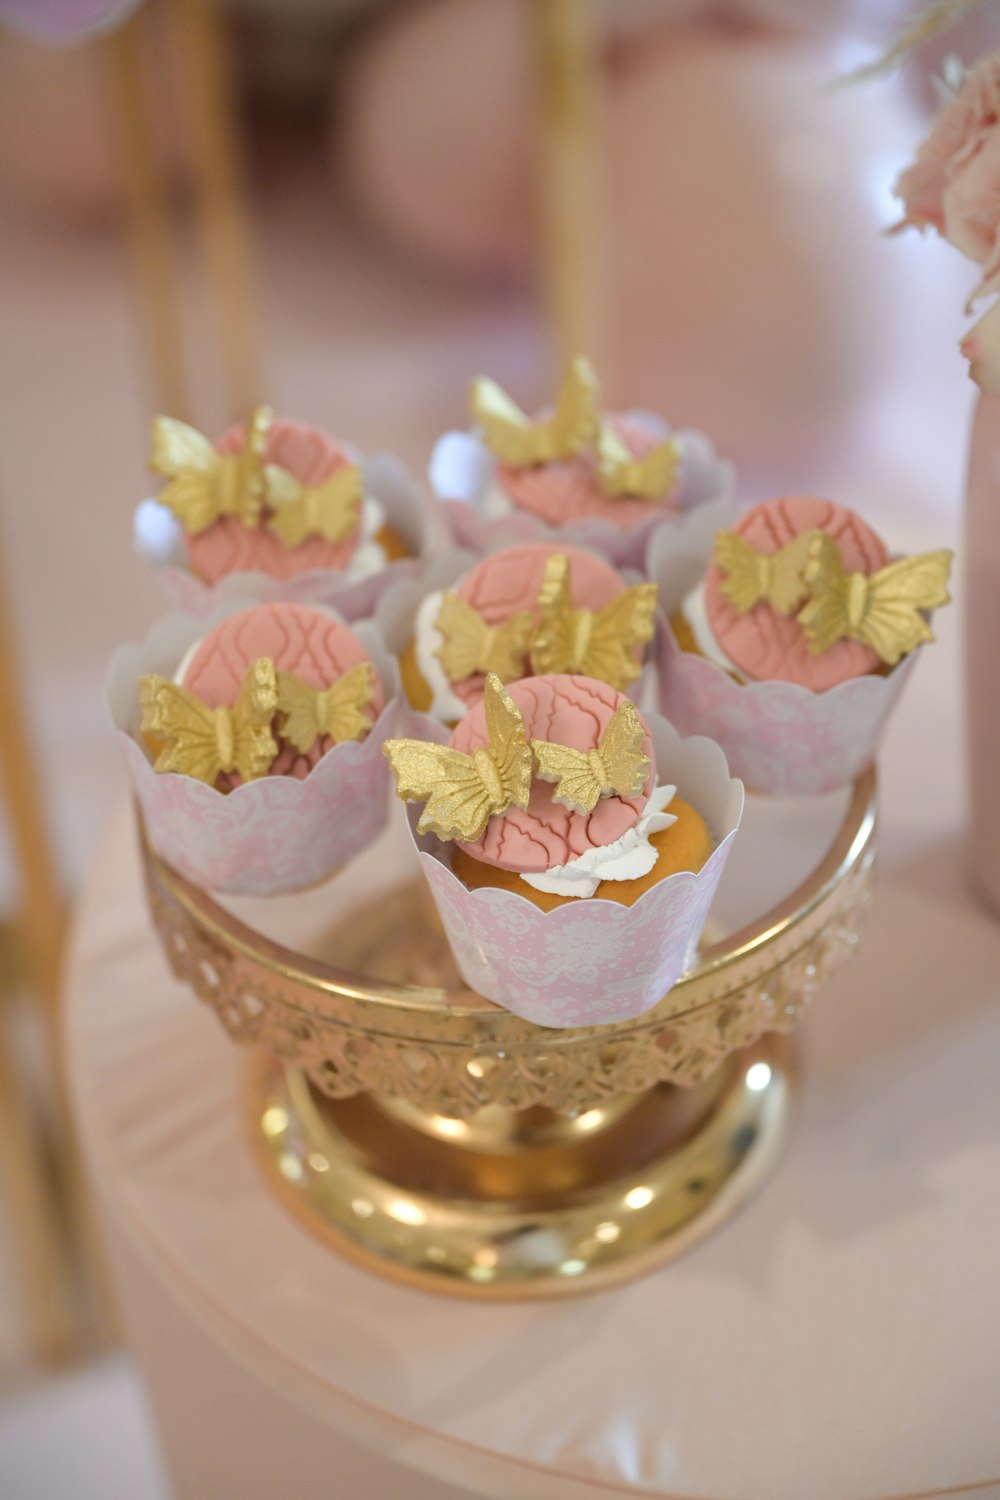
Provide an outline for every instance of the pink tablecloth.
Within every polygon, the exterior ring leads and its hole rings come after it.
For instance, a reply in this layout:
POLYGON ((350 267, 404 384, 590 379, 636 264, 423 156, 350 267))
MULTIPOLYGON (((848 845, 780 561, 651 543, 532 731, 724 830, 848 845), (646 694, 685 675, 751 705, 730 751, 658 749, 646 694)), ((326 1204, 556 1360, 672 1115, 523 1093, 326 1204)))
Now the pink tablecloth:
POLYGON ((919 667, 885 753, 882 885, 860 958, 831 983, 804 1026, 804 1085, 791 1147, 772 1182, 736 1220, 680 1261, 623 1289, 557 1304, 482 1306, 403 1289, 344 1262, 291 1219, 264 1186, 244 1138, 240 1093, 243 1062, 205 1010, 169 979, 143 909, 126 809, 116 822, 89 884, 73 948, 68 1034, 77 1107, 127 1293, 127 1316, 151 1387, 178 1493, 188 1500, 239 1493, 241 1500, 345 1496, 448 1500, 450 1484, 466 1495, 539 1500, 638 1494, 740 1500, 871 1500, 1000 1485, 1000 931, 965 896, 961 872, 955 618, 941 617, 942 642, 919 667))

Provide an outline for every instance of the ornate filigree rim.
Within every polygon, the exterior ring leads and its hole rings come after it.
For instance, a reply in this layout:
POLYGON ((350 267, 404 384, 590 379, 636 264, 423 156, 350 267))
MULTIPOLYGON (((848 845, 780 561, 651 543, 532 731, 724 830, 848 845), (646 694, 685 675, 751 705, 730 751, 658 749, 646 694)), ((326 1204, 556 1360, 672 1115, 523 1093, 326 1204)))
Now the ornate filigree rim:
POLYGON ((536 1027, 467 990, 422 988, 379 981, 304 957, 254 932, 168 866, 151 849, 140 818, 140 841, 150 909, 173 973, 215 1010, 230 1036, 242 1044, 258 1044, 306 1073, 321 1090, 337 1098, 368 1090, 441 1112, 464 1116, 490 1103, 520 1109, 539 1104, 563 1112, 586 1108, 615 1093, 639 1091, 661 1081, 690 1086, 706 1078, 728 1053, 747 1046, 768 1030, 789 1030, 826 976, 850 955, 858 939, 871 886, 876 815, 876 778, 871 767, 857 779, 841 830, 816 870, 789 898, 751 926, 707 949, 695 969, 679 981, 659 1005, 636 1020, 608 1026, 560 1030, 536 1027))

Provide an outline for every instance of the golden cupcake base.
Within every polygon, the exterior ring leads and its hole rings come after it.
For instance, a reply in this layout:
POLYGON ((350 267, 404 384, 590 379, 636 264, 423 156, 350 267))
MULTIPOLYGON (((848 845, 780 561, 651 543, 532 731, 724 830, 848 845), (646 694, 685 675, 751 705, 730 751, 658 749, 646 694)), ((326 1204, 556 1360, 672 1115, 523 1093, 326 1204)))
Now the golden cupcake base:
POLYGON ((481 1297, 549 1296, 599 1288, 668 1260, 722 1222, 760 1185, 776 1160, 788 1125, 791 1084, 788 1032, 829 973, 850 955, 858 941, 874 862, 875 776, 870 769, 856 783, 839 833, 813 873, 791 896, 750 926, 704 949, 697 964, 652 1011, 627 1023, 563 1030, 536 1027, 461 987, 422 883, 409 881, 349 910, 347 904, 364 871, 329 888, 342 915, 323 950, 332 960, 304 957, 258 934, 178 875, 141 839, 150 907, 173 971, 216 1011, 233 1040, 262 1048, 251 1069, 248 1098, 251 1131, 264 1170, 284 1201, 337 1247, 376 1270, 437 1290, 481 1297))

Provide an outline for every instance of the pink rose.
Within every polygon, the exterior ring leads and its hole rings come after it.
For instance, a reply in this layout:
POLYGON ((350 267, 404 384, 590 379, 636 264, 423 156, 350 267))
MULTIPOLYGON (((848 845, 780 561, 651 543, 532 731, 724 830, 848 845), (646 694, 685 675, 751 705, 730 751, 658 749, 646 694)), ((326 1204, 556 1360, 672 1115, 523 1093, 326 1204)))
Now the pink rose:
POLYGON ((894 191, 904 204, 905 216, 897 228, 913 225, 921 229, 931 226, 983 269, 983 276, 972 298, 1000 290, 1000 52, 984 57, 964 77, 954 96, 938 115, 914 163, 899 176, 894 191))

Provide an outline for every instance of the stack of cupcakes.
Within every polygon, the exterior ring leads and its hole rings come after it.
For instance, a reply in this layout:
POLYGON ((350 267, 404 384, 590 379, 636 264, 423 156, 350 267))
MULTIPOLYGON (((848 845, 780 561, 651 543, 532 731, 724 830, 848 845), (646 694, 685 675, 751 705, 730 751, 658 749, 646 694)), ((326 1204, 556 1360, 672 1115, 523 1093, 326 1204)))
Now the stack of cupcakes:
POLYGON ((657 1003, 691 963, 742 815, 744 791, 801 796, 844 786, 872 760, 890 712, 948 594, 949 553, 894 559, 878 534, 845 506, 802 495, 739 511, 731 500, 732 474, 698 433, 674 433, 648 413, 602 413, 590 365, 575 361, 551 412, 530 420, 489 380, 474 383, 475 433, 445 435, 434 450, 431 472, 454 546, 430 555, 425 546, 432 514, 391 461, 364 461, 322 431, 259 412, 212 444, 182 423, 156 421, 151 465, 168 480, 158 500, 140 507, 139 528, 188 614, 171 616, 113 660, 108 693, 151 842, 179 872, 209 890, 275 895, 326 879, 370 846, 388 822, 394 780, 427 882, 468 985, 524 1018, 552 1027, 604 1024, 637 1016, 657 1003))

